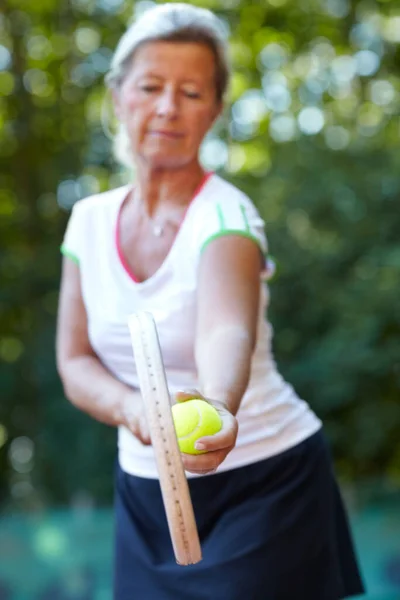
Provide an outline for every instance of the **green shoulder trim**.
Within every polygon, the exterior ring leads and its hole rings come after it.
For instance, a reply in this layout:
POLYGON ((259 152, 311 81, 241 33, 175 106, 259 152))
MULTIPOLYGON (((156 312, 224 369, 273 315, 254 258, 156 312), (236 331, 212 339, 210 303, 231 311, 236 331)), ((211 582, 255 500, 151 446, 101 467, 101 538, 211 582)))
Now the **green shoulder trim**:
POLYGON ((217 208, 218 218, 219 222, 220 230, 225 230, 225 220, 222 208, 220 204, 217 204, 217 208))
POLYGON ((209 243, 218 238, 228 235, 236 235, 247 238, 255 242, 260 249, 263 255, 265 254, 260 242, 257 237, 246 231, 233 229, 224 229, 212 235, 204 241, 201 247, 200 252, 202 253, 208 245, 209 243))
POLYGON ((243 204, 240 204, 240 207, 244 221, 246 229, 246 230, 249 234, 250 230, 250 225, 247 216, 245 208, 243 204))
POLYGON ((68 258, 78 265, 79 265, 79 259, 76 255, 71 252, 63 245, 60 248, 61 253, 68 258))

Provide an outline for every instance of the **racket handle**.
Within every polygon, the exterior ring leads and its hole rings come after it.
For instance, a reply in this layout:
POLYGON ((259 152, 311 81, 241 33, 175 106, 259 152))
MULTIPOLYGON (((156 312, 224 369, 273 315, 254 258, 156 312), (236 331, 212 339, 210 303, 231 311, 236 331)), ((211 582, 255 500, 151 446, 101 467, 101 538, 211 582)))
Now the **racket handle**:
POLYGON ((128 322, 140 388, 142 395, 158 472, 163 501, 176 562, 181 565, 195 564, 203 558, 188 484, 180 454, 172 417, 170 398, 156 324, 150 312, 138 312, 129 317, 128 322))

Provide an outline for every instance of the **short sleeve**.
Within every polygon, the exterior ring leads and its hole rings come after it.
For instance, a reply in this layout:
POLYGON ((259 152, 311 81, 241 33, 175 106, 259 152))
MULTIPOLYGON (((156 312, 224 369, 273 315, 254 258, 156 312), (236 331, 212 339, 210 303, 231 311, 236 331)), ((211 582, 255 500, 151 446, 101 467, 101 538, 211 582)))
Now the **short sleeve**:
POLYGON ((222 236, 231 235, 239 235, 253 240, 260 248, 263 255, 267 255, 268 247, 265 232, 265 224, 254 205, 248 197, 244 195, 236 194, 230 197, 220 200, 216 200, 207 206, 207 212, 201 225, 200 240, 200 251, 202 252, 213 240, 222 236))
POLYGON ((73 207, 67 225, 62 244, 61 245, 60 250, 63 255, 69 258, 77 264, 80 262, 82 241, 82 212, 79 200, 73 207))

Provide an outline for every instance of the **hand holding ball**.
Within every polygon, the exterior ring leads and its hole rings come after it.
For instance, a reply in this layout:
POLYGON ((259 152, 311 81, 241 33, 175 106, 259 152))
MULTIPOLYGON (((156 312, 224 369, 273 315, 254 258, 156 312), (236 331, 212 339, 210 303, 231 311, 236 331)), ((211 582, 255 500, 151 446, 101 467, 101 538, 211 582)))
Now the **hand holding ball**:
POLYGON ((221 418, 217 411, 212 405, 205 401, 200 399, 193 399, 187 401, 178 403, 172 406, 172 414, 178 441, 179 448, 183 453, 196 455, 205 453, 207 451, 195 449, 195 443, 199 438, 216 434, 221 430, 222 426, 221 418))

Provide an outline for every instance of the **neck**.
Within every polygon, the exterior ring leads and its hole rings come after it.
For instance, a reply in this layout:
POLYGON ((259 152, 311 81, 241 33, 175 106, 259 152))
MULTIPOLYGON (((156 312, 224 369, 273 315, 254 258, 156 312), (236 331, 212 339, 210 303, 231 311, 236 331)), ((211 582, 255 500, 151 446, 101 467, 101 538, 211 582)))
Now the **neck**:
POLYGON ((170 169, 153 169, 139 166, 137 173, 135 186, 136 194, 140 201, 144 206, 146 213, 151 216, 173 209, 185 208, 189 203, 193 197, 194 193, 204 177, 204 171, 198 162, 196 162, 181 169, 172 170, 170 169))

